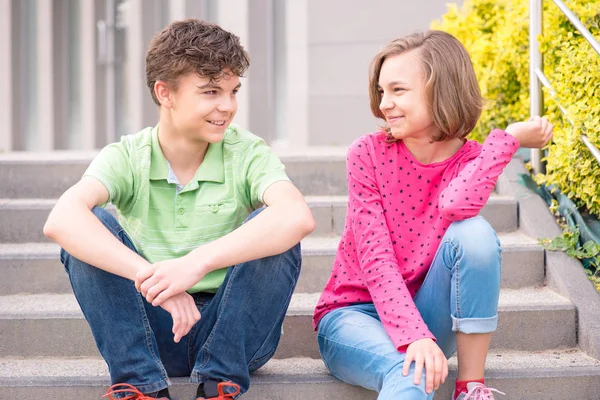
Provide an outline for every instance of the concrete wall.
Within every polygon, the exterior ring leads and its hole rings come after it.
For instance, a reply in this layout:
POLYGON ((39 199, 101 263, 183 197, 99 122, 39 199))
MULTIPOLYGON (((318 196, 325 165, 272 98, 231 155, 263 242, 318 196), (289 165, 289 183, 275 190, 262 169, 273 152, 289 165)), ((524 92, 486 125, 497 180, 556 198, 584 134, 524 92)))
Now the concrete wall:
POLYGON ((157 112, 145 86, 144 55, 151 36, 171 20, 194 17, 212 20, 238 35, 251 56, 252 65, 239 97, 240 108, 236 120, 272 144, 295 148, 311 145, 346 145, 359 135, 376 129, 376 122, 369 112, 367 86, 368 64, 375 53, 391 39, 418 30, 427 29, 431 22, 445 13, 447 0, 110 0, 0 0, 0 21, 4 22, 0 39, 0 76, 8 95, 0 104, 8 116, 0 121, 0 152, 18 150, 94 149, 156 122, 157 112))
POLYGON ((446 12, 448 0, 371 0, 367 2, 359 0, 308 0, 308 13, 309 34, 308 43, 308 76, 309 82, 308 97, 308 114, 309 144, 314 145, 346 145, 362 134, 375 130, 377 121, 370 112, 368 97, 368 63, 381 47, 394 38, 428 28, 431 22, 446 12))

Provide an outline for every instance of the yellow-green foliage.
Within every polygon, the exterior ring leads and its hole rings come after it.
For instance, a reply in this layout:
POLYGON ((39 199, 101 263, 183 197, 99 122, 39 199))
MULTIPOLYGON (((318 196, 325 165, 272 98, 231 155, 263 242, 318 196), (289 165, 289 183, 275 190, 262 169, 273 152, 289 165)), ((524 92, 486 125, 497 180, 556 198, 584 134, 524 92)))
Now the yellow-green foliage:
MULTIPOLYGON (((546 90, 544 97, 546 113, 551 121, 556 124, 554 140, 548 149, 546 174, 536 177, 539 183, 554 184, 580 206, 585 206, 590 212, 600 216, 600 167, 580 139, 580 134, 586 134, 592 143, 600 148, 600 57, 552 1, 544 1, 544 34, 540 39, 540 48, 543 54, 545 74, 556 91, 555 98, 546 90), (559 109, 558 104, 564 107, 574 127, 568 121, 559 109)), ((446 31, 454 35, 465 45, 471 56, 483 95, 487 102, 478 125, 471 136, 478 140, 484 139, 493 127, 503 128, 513 121, 526 119, 529 114, 529 53, 528 48, 529 0, 466 0, 463 6, 450 5, 447 14, 432 24, 432 28, 446 31)), ((600 39, 600 0, 566 0, 566 4, 599 41, 600 39)))
MULTIPOLYGON (((584 206, 596 215, 600 216, 600 167, 580 138, 580 134, 586 134, 591 142, 600 148, 600 57, 557 7, 548 7, 544 21, 545 26, 552 27, 539 41, 544 55, 544 71, 556 92, 556 97, 545 91, 546 112, 552 120, 561 121, 555 130, 554 140, 548 150, 546 175, 538 177, 538 182, 554 184, 569 197, 576 201, 578 205, 584 206), (558 104, 562 105, 567 111, 568 120, 559 109, 558 104), (569 118, 574 126, 569 123, 569 118)), ((597 40, 600 40, 600 1, 595 0, 589 1, 566 1, 568 5, 597 40)))
POLYGON ((481 142, 494 127, 504 128, 510 123, 526 118, 529 112, 528 75, 528 24, 527 1, 499 0, 467 0, 461 8, 450 4, 448 12, 441 20, 433 23, 432 28, 446 31, 452 34, 465 45, 471 57, 483 96, 486 101, 480 121, 470 137, 481 142))

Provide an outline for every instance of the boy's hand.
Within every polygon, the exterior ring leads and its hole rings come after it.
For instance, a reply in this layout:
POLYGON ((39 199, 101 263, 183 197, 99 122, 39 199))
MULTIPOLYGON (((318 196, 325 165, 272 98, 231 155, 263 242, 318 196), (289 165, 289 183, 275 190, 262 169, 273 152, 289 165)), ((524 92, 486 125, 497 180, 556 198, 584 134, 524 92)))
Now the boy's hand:
POLYGON ((442 383, 444 382, 448 375, 448 363, 445 356, 437 344, 430 338, 418 340, 410 344, 407 349, 403 367, 403 376, 407 376, 412 362, 415 361, 414 380, 413 382, 416 386, 420 384, 423 368, 425 368, 425 377, 426 381, 425 388, 427 393, 431 393, 433 390, 437 390, 442 383))
POLYGON ((192 267, 189 259, 184 257, 162 261, 154 264, 150 267, 139 271, 136 275, 135 284, 137 290, 141 292, 148 302, 152 303, 153 306, 161 306, 164 301, 177 294, 184 292, 201 280, 202 274, 198 273, 197 269, 192 267))
POLYGON ((173 321, 173 327, 172 331, 174 335, 174 340, 176 344, 182 339, 181 338, 188 334, 195 323, 200 320, 201 317, 197 307, 191 295, 185 292, 182 292, 169 298, 162 303, 161 307, 171 314, 173 321))
POLYGON ((529 119, 529 121, 510 124, 505 131, 510 134, 518 140, 521 147, 532 148, 541 148, 547 145, 552 138, 553 133, 552 132, 554 125, 549 123, 546 117, 535 116, 529 119))

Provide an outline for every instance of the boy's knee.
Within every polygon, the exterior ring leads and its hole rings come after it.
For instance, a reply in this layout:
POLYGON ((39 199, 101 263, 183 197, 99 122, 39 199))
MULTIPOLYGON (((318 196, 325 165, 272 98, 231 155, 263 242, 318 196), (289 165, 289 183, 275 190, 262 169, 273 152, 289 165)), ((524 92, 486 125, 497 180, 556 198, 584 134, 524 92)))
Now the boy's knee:
MULTIPOLYGON (((272 256, 272 257, 280 259, 275 263, 282 267, 285 275, 291 275, 296 282, 299 278, 302 260, 300 242, 294 246, 288 250, 280 254, 272 256)), ((273 275, 269 275, 266 279, 271 279, 273 275)))
POLYGON ((294 263, 295 264, 299 267, 301 263, 302 256, 301 255, 301 245, 302 244, 298 243, 295 245, 290 249, 288 251, 291 255, 293 257, 294 263))
POLYGON ((266 209, 264 208, 266 207, 262 207, 260 208, 255 210, 251 212, 244 222, 244 223, 252 219, 266 209))
POLYGON ((115 216, 111 212, 106 209, 101 207, 94 206, 91 211, 106 228, 118 239, 123 242, 125 242, 124 236, 122 238, 123 229, 115 216))
POLYGON ((104 225, 108 227, 108 226, 112 225, 113 221, 117 222, 116 218, 105 208, 97 206, 94 206, 91 211, 104 225))
MULTIPOLYGON (((115 236, 120 240, 124 240, 119 236, 119 233, 122 229, 119 223, 115 217, 109 211, 102 207, 94 206, 91 210, 92 214, 97 217, 100 222, 115 236)), ((68 269, 69 259, 71 256, 65 249, 61 248, 60 253, 60 260, 63 265, 68 269)))
POLYGON ((66 267, 67 267, 66 260, 67 262, 68 257, 70 257, 70 254, 65 250, 61 247, 60 252, 60 260, 62 264, 66 267))

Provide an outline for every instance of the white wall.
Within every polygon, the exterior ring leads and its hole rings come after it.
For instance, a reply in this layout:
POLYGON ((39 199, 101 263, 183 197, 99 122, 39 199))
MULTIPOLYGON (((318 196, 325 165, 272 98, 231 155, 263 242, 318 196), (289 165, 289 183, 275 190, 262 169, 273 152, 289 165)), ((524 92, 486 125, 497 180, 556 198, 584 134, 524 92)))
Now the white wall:
POLYGON ((309 29, 308 52, 309 61, 308 124, 310 145, 346 145, 362 134, 376 130, 377 121, 370 112, 368 96, 368 66, 371 59, 386 43, 395 38, 420 30, 428 29, 432 21, 441 17, 447 10, 446 4, 449 0, 371 0, 367 2, 359 0, 309 0, 308 19, 309 29))

